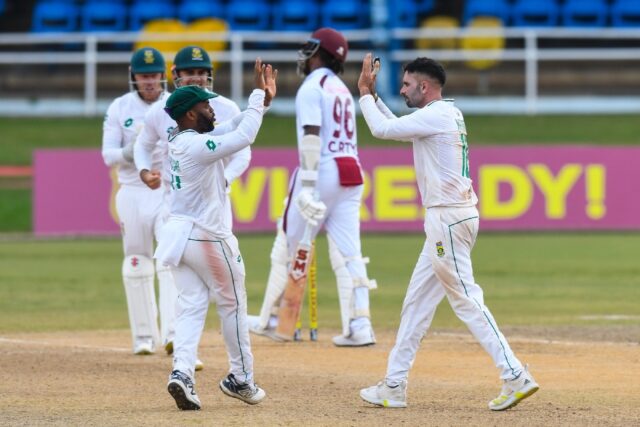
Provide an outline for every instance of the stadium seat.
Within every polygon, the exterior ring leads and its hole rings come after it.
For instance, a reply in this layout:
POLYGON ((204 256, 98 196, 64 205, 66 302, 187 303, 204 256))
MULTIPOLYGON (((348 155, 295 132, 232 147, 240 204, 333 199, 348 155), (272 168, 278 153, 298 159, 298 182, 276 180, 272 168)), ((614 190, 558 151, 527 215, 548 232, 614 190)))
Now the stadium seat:
POLYGON ((236 0, 229 3, 227 9, 227 21, 232 30, 249 31, 261 31, 268 30, 270 25, 270 7, 265 1, 259 0, 236 0))
MULTIPOLYGON (((229 29, 228 24, 223 20, 216 18, 203 18, 193 22, 186 27, 186 32, 217 32, 228 33, 229 29)), ((206 39, 208 40, 183 42, 181 47, 189 45, 196 45, 201 47, 208 52, 213 62, 214 68, 217 68, 218 64, 216 60, 216 52, 220 52, 225 50, 227 46, 227 40, 222 40, 206 39)))
POLYGON ((115 2, 91 2, 82 7, 81 27, 82 31, 89 32, 114 31, 126 31, 126 8, 123 4, 115 2))
POLYGON ((604 0, 569 0, 561 7, 563 20, 564 27, 602 27, 606 26, 608 14, 608 6, 604 0))
MULTIPOLYGON (((499 34, 495 36, 484 36, 472 35, 466 36, 461 39, 461 49, 465 52, 475 50, 490 50, 495 54, 495 58, 487 59, 468 59, 465 63, 467 67, 477 70, 486 70, 491 68, 498 64, 500 57, 505 46, 505 39, 501 31, 498 31, 499 34)), ((467 26, 468 29, 493 29, 500 30, 503 28, 501 20, 495 17, 478 16, 472 19, 467 26)))
POLYGON ((279 31, 303 31, 308 32, 313 31, 319 27, 319 6, 314 0, 282 0, 272 8, 274 22, 273 27, 279 31))
POLYGON ((418 17, 423 16, 429 14, 433 11, 435 4, 435 0, 413 0, 413 2, 416 8, 416 12, 418 16, 418 17))
MULTIPOLYGON (((180 34, 187 30, 182 22, 175 19, 159 19, 148 21, 141 29, 139 38, 134 45, 134 50, 149 46, 157 49, 164 55, 169 55, 172 57, 184 45, 189 44, 189 41, 174 41, 173 34, 180 34), (167 40, 150 40, 144 36, 148 33, 167 33, 167 40)), ((165 58, 165 62, 168 62, 169 58, 165 58)))
MULTIPOLYGON (((460 25, 458 19, 451 16, 437 15, 424 19, 421 24, 421 29, 433 29, 452 30, 457 29, 460 25)), ((445 38, 432 38, 416 39, 416 47, 419 49, 430 50, 441 49, 452 50, 457 48, 458 40, 454 37, 449 37, 445 38)))
POLYGON ((509 5, 506 0, 468 0, 465 5, 463 20, 464 24, 467 25, 469 21, 477 16, 485 16, 500 18, 504 26, 509 23, 511 13, 509 5))
POLYGON ((519 27, 554 27, 558 25, 559 17, 559 7, 554 0, 518 0, 512 10, 513 25, 519 27))
POLYGON ((324 27, 332 27, 340 31, 342 30, 361 29, 366 27, 368 20, 368 14, 367 7, 358 0, 328 0, 321 8, 322 23, 320 24, 324 27))
POLYGON ((413 0, 396 0, 387 2, 388 6, 388 26, 391 28, 416 28, 417 24, 417 7, 413 0))
POLYGON ((142 2, 137 2, 132 5, 130 9, 130 20, 129 29, 132 31, 138 31, 149 21, 159 19, 172 19, 176 17, 176 11, 173 5, 169 3, 159 2, 155 2, 154 4, 142 2))
POLYGON ((178 16, 182 22, 188 23, 199 19, 216 17, 224 19, 226 11, 223 3, 218 1, 200 0, 184 0, 178 7, 178 16))
POLYGON ((611 6, 611 12, 612 26, 617 27, 640 27, 640 3, 636 0, 618 0, 611 6))
POLYGON ((42 2, 37 4, 34 9, 32 20, 32 32, 71 32, 78 30, 78 24, 79 8, 73 4, 67 3, 42 2))

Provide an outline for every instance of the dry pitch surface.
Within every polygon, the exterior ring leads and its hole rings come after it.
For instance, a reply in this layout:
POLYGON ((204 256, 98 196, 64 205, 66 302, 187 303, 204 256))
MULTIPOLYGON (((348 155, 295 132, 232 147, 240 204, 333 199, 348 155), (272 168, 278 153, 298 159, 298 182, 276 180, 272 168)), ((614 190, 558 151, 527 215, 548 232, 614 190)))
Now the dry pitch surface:
POLYGON ((410 377, 407 409, 389 409, 373 407, 359 399, 359 389, 376 383, 384 374, 386 358, 394 339, 393 331, 378 332, 378 343, 375 347, 352 349, 336 348, 331 345, 329 332, 322 329, 319 343, 278 344, 261 337, 252 337, 257 382, 268 392, 265 401, 257 406, 249 406, 238 400, 226 397, 218 388, 218 382, 227 372, 227 360, 220 334, 206 332, 200 351, 206 369, 198 374, 196 387, 204 408, 197 412, 180 412, 165 388, 172 360, 166 355, 134 356, 130 353, 128 331, 4 335, 0 337, 0 359, 3 363, 3 380, 0 384, 0 425, 95 425, 99 426, 226 425, 332 425, 504 426, 567 425, 627 426, 640 424, 640 345, 632 343, 561 339, 556 341, 524 338, 514 333, 508 336, 517 355, 526 362, 541 387, 540 391, 511 410, 495 413, 487 410, 487 402, 498 393, 500 385, 490 359, 467 333, 433 333, 424 340, 410 377))

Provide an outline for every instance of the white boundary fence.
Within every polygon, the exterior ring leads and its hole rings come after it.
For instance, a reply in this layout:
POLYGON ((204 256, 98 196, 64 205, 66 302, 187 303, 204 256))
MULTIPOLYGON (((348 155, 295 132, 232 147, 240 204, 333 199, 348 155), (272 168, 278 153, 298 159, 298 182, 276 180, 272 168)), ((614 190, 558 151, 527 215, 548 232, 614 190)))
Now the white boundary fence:
MULTIPOLYGON (((382 52, 383 64, 389 61, 404 62, 419 56, 428 56, 441 61, 462 61, 486 59, 524 63, 524 96, 506 97, 476 96, 458 97, 458 103, 466 112, 495 114, 578 113, 640 113, 640 87, 628 96, 589 96, 586 89, 584 96, 543 97, 538 94, 540 62, 566 61, 591 61, 612 64, 610 78, 615 80, 619 62, 640 61, 640 29, 524 29, 506 28, 499 30, 461 28, 452 30, 414 29, 344 31, 352 45, 376 44, 382 46, 405 40, 450 38, 461 40, 466 37, 505 37, 507 48, 499 50, 427 50, 374 48, 375 53, 382 52), (560 41, 580 40, 582 47, 561 48, 540 46, 540 42, 549 39, 560 41), (628 43, 639 47, 598 47, 602 41, 628 43), (519 40, 522 47, 509 47, 509 40, 519 40)), ((228 50, 212 53, 215 61, 230 64, 231 98, 243 106, 243 64, 253 62, 258 55, 266 61, 296 62, 295 49, 246 49, 245 43, 299 44, 308 37, 308 33, 286 32, 248 32, 202 33, 189 32, 178 34, 156 33, 142 35, 138 33, 95 33, 51 34, 15 33, 0 34, 0 66, 10 66, 20 64, 69 64, 84 65, 84 97, 64 102, 75 102, 76 108, 71 108, 70 113, 91 116, 102 114, 107 105, 97 97, 98 64, 126 64, 130 59, 130 52, 98 48, 98 44, 123 42, 130 43, 142 40, 179 41, 223 40, 228 42, 228 50), (72 43, 84 45, 83 51, 50 52, 42 48, 47 45, 64 45, 72 43)), ((56 107, 61 101, 38 99, 45 107, 39 110, 20 108, 20 100, 9 100, 0 95, 0 115, 51 115, 66 114, 56 107)), ((401 100, 381 81, 381 91, 393 109, 403 109, 401 100)), ((289 114, 293 108, 291 99, 279 99, 274 108, 289 114)), ((348 62, 359 62, 367 51, 354 49, 349 52, 348 62)), ((383 67, 387 72, 394 67, 383 67)), ((165 52, 171 58, 174 53, 165 52)))

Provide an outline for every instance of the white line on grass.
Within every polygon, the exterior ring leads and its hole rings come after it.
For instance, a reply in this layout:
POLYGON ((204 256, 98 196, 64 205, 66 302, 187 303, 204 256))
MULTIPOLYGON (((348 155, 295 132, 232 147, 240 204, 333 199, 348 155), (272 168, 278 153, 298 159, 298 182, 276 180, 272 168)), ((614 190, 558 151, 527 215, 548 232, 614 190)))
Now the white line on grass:
MULTIPOLYGON (((608 346, 638 346, 640 343, 636 342, 622 342, 600 341, 581 341, 561 340, 534 338, 529 338, 513 336, 508 338, 508 342, 515 342, 529 344, 548 344, 555 345, 578 346, 605 345, 608 346)), ((437 336, 459 338, 461 338, 471 342, 476 342, 475 338, 469 334, 462 333, 442 332, 434 332, 430 335, 437 336)))
POLYGON ((74 348, 86 350, 109 352, 130 352, 131 350, 127 348, 98 346, 77 344, 60 343, 36 340, 17 339, 2 337, 0 337, 0 343, 20 344, 29 345, 47 346, 52 347, 74 348))
MULTIPOLYGON (((555 340, 551 339, 529 338, 513 336, 509 338, 509 342, 515 342, 529 344, 564 345, 567 346, 589 346, 594 345, 617 346, 639 346, 640 343, 634 342, 587 341, 555 340)), ((35 340, 19 339, 0 337, 0 343, 7 343, 44 346, 70 348, 74 348, 94 351, 113 352, 130 352, 131 350, 127 348, 72 344, 59 343, 35 340)), ((447 337, 461 339, 471 342, 475 342, 475 338, 466 333, 440 332, 431 332, 430 335, 437 337, 447 337)))

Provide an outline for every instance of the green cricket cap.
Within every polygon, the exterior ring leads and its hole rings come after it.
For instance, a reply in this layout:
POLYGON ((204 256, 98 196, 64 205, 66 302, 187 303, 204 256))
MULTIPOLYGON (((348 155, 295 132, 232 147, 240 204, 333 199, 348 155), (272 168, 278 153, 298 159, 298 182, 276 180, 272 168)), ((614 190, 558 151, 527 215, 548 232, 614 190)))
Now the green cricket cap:
POLYGON ((197 46, 188 46, 181 49, 176 55, 174 59, 174 66, 175 70, 193 69, 197 68, 202 69, 212 70, 212 64, 208 53, 203 49, 197 46))
POLYGON ((162 54, 157 49, 149 47, 144 47, 134 52, 131 58, 131 73, 136 74, 165 73, 165 62, 162 54))
POLYGON ((179 87, 173 92, 167 100, 164 110, 173 120, 177 120, 185 114, 198 103, 218 96, 218 94, 204 89, 199 86, 193 85, 179 87))

